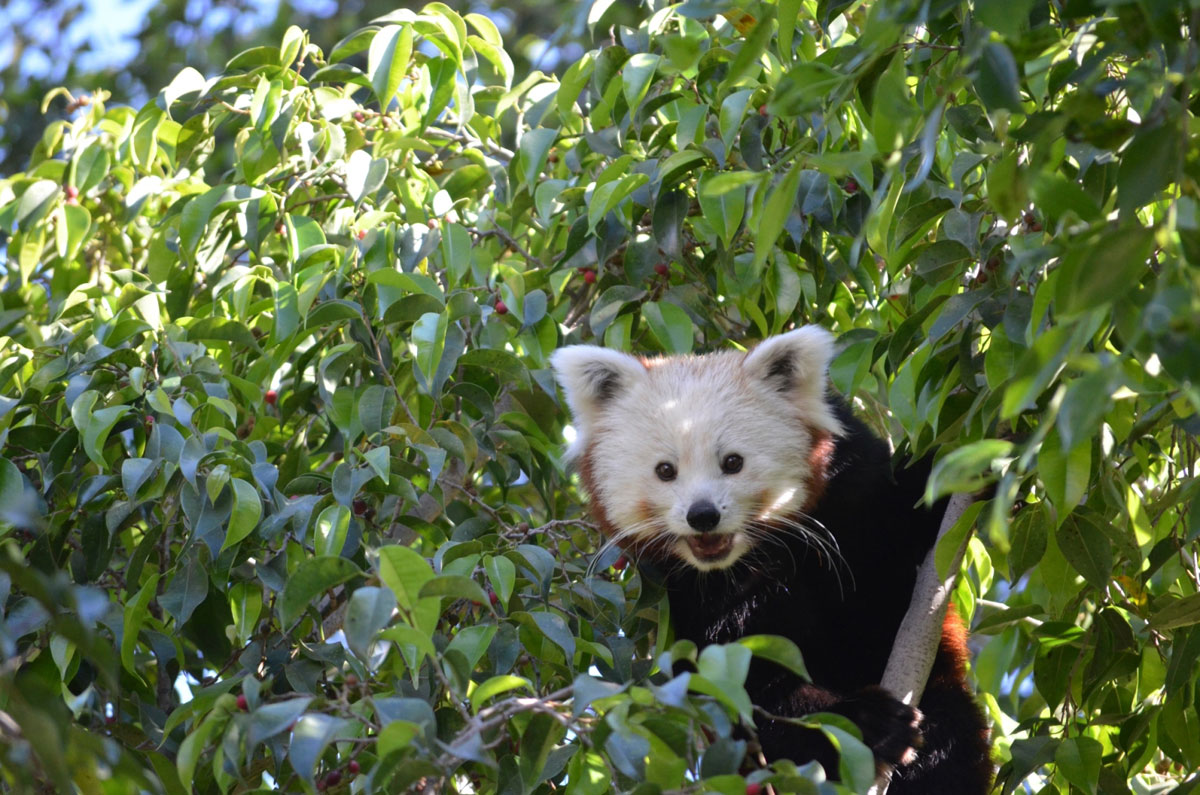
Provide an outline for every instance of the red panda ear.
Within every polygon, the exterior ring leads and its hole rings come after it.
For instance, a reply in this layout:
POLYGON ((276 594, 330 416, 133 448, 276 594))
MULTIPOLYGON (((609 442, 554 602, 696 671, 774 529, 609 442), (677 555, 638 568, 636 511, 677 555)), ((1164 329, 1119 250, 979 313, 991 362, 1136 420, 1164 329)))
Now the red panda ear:
POLYGON ((829 364, 834 355, 834 336, 819 326, 808 325, 786 333, 768 338, 751 350, 743 360, 742 367, 751 377, 767 385, 773 390, 789 397, 802 411, 806 420, 823 429, 835 433, 840 432, 840 426, 834 416, 826 396, 829 364))
POLYGON ((559 349, 551 355, 551 365, 564 392, 578 431, 586 433, 606 404, 640 378, 645 377, 645 366, 637 358, 621 352, 590 345, 576 345, 559 349))

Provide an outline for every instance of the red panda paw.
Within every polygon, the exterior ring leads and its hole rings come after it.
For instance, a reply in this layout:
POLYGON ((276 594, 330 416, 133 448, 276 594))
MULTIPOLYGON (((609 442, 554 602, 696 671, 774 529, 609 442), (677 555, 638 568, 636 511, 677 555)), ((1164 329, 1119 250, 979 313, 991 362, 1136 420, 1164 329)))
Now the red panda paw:
POLYGON ((923 742, 920 725, 923 717, 919 710, 898 700, 883 687, 873 686, 861 689, 841 702, 834 711, 847 716, 860 728, 864 742, 874 753, 877 763, 893 767, 913 763, 923 742))

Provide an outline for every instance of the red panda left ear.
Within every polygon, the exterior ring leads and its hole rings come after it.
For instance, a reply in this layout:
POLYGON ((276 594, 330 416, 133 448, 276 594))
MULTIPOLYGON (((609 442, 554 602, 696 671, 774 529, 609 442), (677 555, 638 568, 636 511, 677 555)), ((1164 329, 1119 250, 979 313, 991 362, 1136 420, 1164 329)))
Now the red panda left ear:
POLYGON ((818 427, 837 434, 842 429, 834 416, 825 394, 828 387, 828 368, 834 354, 834 337, 830 332, 818 326, 808 325, 786 333, 768 338, 749 351, 741 366, 753 378, 768 385, 773 390, 789 397, 803 412, 805 419, 818 427))
POLYGON ((618 351, 589 345, 573 345, 556 350, 550 357, 551 365, 564 392, 579 435, 576 440, 588 433, 607 403, 645 375, 645 366, 635 357, 618 351))

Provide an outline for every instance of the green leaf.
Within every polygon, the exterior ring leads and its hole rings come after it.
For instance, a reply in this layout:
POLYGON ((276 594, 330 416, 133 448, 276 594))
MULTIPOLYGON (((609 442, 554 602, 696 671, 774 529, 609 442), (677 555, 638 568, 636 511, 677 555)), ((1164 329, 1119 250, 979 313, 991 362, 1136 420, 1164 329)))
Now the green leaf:
POLYGON ((179 561, 172 576, 159 601, 162 606, 175 620, 178 629, 187 623, 195 611, 208 595, 209 589, 208 572, 203 564, 203 558, 207 558, 207 547, 203 547, 205 552, 195 551, 185 554, 179 561))
MULTIPOLYGON (((14 506, 19 504, 25 488, 25 480, 18 467, 6 458, 0 456, 0 506, 14 506)), ((0 508, 0 524, 4 523, 4 511, 0 508)))
POLYGON ((530 614, 538 628, 548 639, 564 652, 568 666, 573 662, 575 651, 575 640, 563 618, 556 613, 540 611, 530 613, 530 614))
POLYGON ((364 199, 375 194, 384 183, 388 173, 388 162, 382 158, 373 158, 364 150, 358 150, 351 154, 347 164, 346 183, 346 189, 356 205, 361 203, 364 199))
POLYGON ((629 304, 642 298, 647 294, 644 290, 628 285, 616 285, 606 289, 595 302, 592 307, 589 323, 593 333, 598 337, 603 336, 605 330, 622 310, 629 304))
POLYGON ((343 627, 349 647, 359 659, 365 662, 369 662, 372 645, 381 630, 389 623, 396 604, 396 598, 389 589, 368 586, 357 588, 350 599, 343 627))
POLYGON ((326 507, 318 516, 314 524, 314 544, 315 550, 319 555, 338 556, 342 554, 349 531, 351 513, 347 505, 339 504, 326 507))
POLYGON ((626 175, 598 186, 595 190, 588 206, 588 218, 589 230, 594 230, 598 223, 610 212, 631 195, 640 187, 648 183, 649 177, 642 173, 635 173, 626 175))
POLYGON ((221 548, 222 551, 237 544, 248 536, 257 526, 262 514, 262 503, 256 488, 248 482, 240 478, 232 478, 232 485, 234 502, 226 536, 221 548))
POLYGON ((744 188, 735 189, 713 196, 706 193, 706 185, 713 177, 706 176, 699 184, 699 202, 705 219, 712 227, 727 248, 731 246, 734 237, 741 225, 745 209, 746 193, 744 188))
POLYGON ((751 719, 752 705, 744 687, 752 655, 750 649, 739 644, 719 645, 715 644, 705 647, 698 660, 698 675, 693 675, 688 682, 689 689, 712 696, 734 710, 744 720, 751 719))
POLYGON ((939 460, 933 467, 926 486, 925 503, 932 504, 945 495, 976 491, 994 478, 998 460, 1008 457, 1012 452, 1013 444, 1007 440, 985 439, 959 447, 939 460))
POLYGON ((811 681, 800 652, 794 642, 784 636, 766 635, 754 635, 741 638, 738 643, 750 650, 754 656, 771 661, 785 668, 805 680, 811 681))
POLYGON ((758 17, 753 28, 745 37, 733 60, 729 65, 726 75, 717 92, 723 93, 738 85, 750 82, 757 74, 755 69, 775 32, 775 9, 771 6, 763 6, 758 9, 758 17))
POLYGON ((1022 107, 1018 84, 1018 71, 1016 62, 1010 49, 1001 42, 991 41, 984 47, 977 65, 978 71, 974 81, 976 92, 989 112, 1002 109, 1021 113, 1022 107))
POLYGON ((1098 741, 1089 737, 1070 737, 1063 740, 1055 753, 1054 759, 1059 771, 1073 785, 1089 795, 1093 795, 1097 792, 1103 749, 1098 741))
POLYGON ((507 557, 498 556, 486 556, 484 560, 484 567, 491 586, 497 595, 500 604, 507 604, 512 594, 516 577, 516 567, 507 557))
POLYGON ((671 353, 690 353, 694 343, 694 332, 691 319, 684 310, 674 304, 665 301, 661 302, 648 302, 642 305, 641 312, 663 349, 671 353))
POLYGON ((82 435, 83 449, 91 460, 104 472, 108 466, 103 454, 103 449, 111 430, 131 409, 127 406, 114 406, 92 411, 98 397, 97 393, 89 390, 78 397, 71 407, 72 420, 82 435))
POLYGON ((1007 39, 1012 40, 1017 39, 1023 30, 1028 28, 1030 11, 1034 0, 978 0, 974 5, 975 16, 987 26, 1000 33, 1007 39))
POLYGON ((26 188, 17 204, 15 220, 19 229, 23 231, 34 226, 48 213, 54 201, 60 194, 60 187, 55 181, 42 179, 35 181, 26 188))
POLYGON ((942 309, 929 331, 929 342, 933 345, 965 319, 978 306, 988 297, 988 293, 981 291, 973 291, 953 295, 943 304, 942 309))
POLYGON ((1154 241, 1154 229, 1133 226, 1112 230, 1105 233, 1090 246, 1072 248, 1064 258, 1055 293, 1055 303, 1060 312, 1073 315, 1109 303, 1126 294, 1141 278, 1150 274, 1148 260, 1154 241))
POLYGON ((641 104, 647 93, 661 59, 660 55, 648 53, 636 53, 631 56, 622 69, 622 82, 624 95, 629 108, 636 108, 641 104))
POLYGON ((518 149, 521 156, 522 168, 522 173, 525 183, 533 185, 546 164, 550 149, 558 138, 558 131, 554 129, 538 128, 525 132, 521 139, 518 149))
POLYGON ((395 393, 391 388, 380 384, 372 384, 365 389, 358 403, 358 409, 359 419, 365 433, 370 437, 392 424, 392 417, 395 411, 397 404, 395 393))
POLYGON ((797 196, 803 161, 798 160, 769 195, 754 230, 755 246, 754 269, 759 269, 766 263, 795 206, 797 196))
POLYGON ((413 46, 413 27, 407 25, 388 25, 378 30, 371 42, 368 53, 367 75, 381 109, 386 111, 395 97, 401 83, 409 69, 413 46))
POLYGON ((420 130, 423 131, 437 120, 448 105, 454 94, 457 76, 457 61, 449 58, 436 58, 428 60, 426 66, 430 73, 430 82, 433 88, 423 115, 420 130))
POLYGON ((158 154, 158 133, 166 117, 162 110, 153 104, 146 104, 139 112, 133 123, 131 142, 131 151, 133 163, 145 171, 150 171, 158 154))
POLYGON ((487 594, 479 584, 469 577, 461 575, 441 574, 425 582, 421 587, 418 594, 418 598, 436 597, 445 597, 462 598, 480 604, 487 604, 489 600, 487 594))
MULTIPOLYGON (((433 385, 445 348, 447 330, 450 322, 447 313, 426 313, 413 325, 412 336, 417 353, 415 360, 416 365, 423 377, 425 385, 433 385)), ((431 392, 435 391, 432 386, 428 386, 431 392)))
POLYGON ((1183 139, 1176 119, 1172 118, 1172 122, 1153 127, 1140 129, 1122 153, 1117 179, 1118 193, 1118 206, 1123 216, 1151 202, 1173 181, 1180 167, 1180 143, 1183 139))
POLYGON ((1056 541, 1063 555, 1075 570, 1082 574, 1089 584, 1102 591, 1108 587, 1113 565, 1111 543, 1103 531, 1093 525, 1089 519, 1073 514, 1062 525, 1057 532, 1056 541))
POLYGON ((392 545, 383 547, 378 550, 378 568, 380 580, 395 594, 398 604, 403 608, 410 611, 415 608, 419 600, 419 593, 424 584, 434 578, 434 573, 429 563, 420 554, 408 547, 392 545))
POLYGON ((316 603, 317 599, 328 589, 345 582, 361 574, 356 565, 345 557, 321 556, 306 559, 288 576, 278 608, 280 623, 285 630, 290 629, 302 615, 308 606, 316 603))
POLYGON ((294 725, 287 753, 294 770, 311 785, 313 781, 316 764, 329 744, 340 736, 348 736, 354 731, 355 723, 339 718, 317 713, 304 714, 294 725))
POLYGON ((1150 626, 1159 631, 1163 631, 1200 623, 1200 594, 1193 594, 1180 598, 1167 601, 1165 605, 1158 608, 1149 620, 1150 626))
POLYGON ((1091 441, 1085 438, 1068 450, 1064 450, 1061 438, 1056 430, 1052 430, 1043 442, 1038 454, 1038 473, 1057 512, 1060 524, 1082 500, 1087 489, 1091 473, 1091 441))
POLYGON ((254 749, 262 742, 286 730, 298 720, 313 699, 311 696, 299 696, 275 703, 260 706, 251 713, 246 738, 248 749, 254 749))
POLYGON ((595 57, 592 52, 587 52, 578 60, 572 63, 563 74, 556 96, 557 109, 561 115, 567 116, 573 112, 577 101, 583 89, 591 78, 595 68, 595 57))
POLYGON ((768 104, 768 110, 774 116, 793 117, 817 110, 838 94, 847 78, 842 74, 822 63, 814 62, 800 62, 791 67, 778 82, 774 94, 768 104))
POLYGON ((155 594, 160 574, 154 573, 139 589, 132 599, 126 603, 123 613, 124 618, 120 652, 122 666, 129 674, 142 681, 134 660, 134 656, 140 631, 149 617, 148 605, 155 594))
POLYGON ((490 699, 498 695, 520 688, 533 692, 532 683, 526 678, 509 674, 502 674, 491 677, 476 687, 472 693, 470 700, 473 708, 477 711, 490 699))
POLYGON ((1047 545, 1049 519, 1045 510, 1034 505, 1018 513, 1010 532, 1010 546, 1009 554, 1010 580, 1015 582, 1027 571, 1040 563, 1046 551, 1047 545))
POLYGON ((91 215, 86 208, 78 205, 67 204, 62 207, 63 213, 63 223, 56 228, 56 232, 58 239, 58 254, 65 259, 75 259, 87 239, 92 223, 91 215))

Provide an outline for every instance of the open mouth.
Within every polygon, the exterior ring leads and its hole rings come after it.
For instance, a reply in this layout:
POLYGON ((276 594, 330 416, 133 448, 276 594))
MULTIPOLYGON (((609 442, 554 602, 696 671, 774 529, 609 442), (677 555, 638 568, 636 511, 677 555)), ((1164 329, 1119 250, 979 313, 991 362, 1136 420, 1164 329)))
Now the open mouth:
POLYGON ((734 534, 721 534, 705 533, 687 537, 686 542, 693 555, 700 561, 707 562, 714 562, 725 558, 732 550, 734 542, 734 534))

